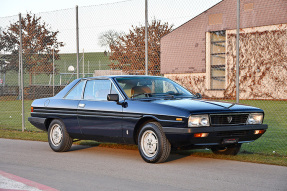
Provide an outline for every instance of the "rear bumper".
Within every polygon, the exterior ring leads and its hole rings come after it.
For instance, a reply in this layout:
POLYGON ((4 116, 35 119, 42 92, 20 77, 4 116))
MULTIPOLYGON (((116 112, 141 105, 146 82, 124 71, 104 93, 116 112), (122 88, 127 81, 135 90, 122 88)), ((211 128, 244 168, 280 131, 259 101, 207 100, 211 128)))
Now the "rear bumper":
POLYGON ((46 118, 33 117, 29 117, 28 120, 29 122, 37 128, 44 131, 47 131, 45 124, 46 118))
POLYGON ((181 147, 182 146, 206 146, 219 145, 223 145, 223 140, 227 138, 236 138, 239 144, 242 143, 251 142, 257 139, 263 135, 261 134, 254 134, 255 130, 265 130, 269 127, 265 123, 260 125, 248 125, 226 126, 203 127, 195 128, 183 128, 167 127, 163 127, 163 131, 164 131, 168 139, 173 146, 181 147), (198 133, 208 133, 208 137, 194 137, 194 134, 198 133))

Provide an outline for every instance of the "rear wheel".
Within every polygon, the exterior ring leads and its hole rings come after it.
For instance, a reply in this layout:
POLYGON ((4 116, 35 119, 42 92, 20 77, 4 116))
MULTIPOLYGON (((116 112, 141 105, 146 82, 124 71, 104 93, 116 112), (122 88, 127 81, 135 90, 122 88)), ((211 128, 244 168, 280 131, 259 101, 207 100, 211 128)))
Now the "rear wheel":
POLYGON ((211 148, 211 149, 214 154, 225 155, 237 155, 239 153, 241 146, 241 144, 236 144, 238 145, 234 145, 222 147, 215 147, 211 148))
POLYGON ((48 133, 48 138, 49 144, 52 150, 56 152, 63 152, 68 151, 71 147, 73 141, 71 137, 69 135, 66 129, 64 123, 60 120, 56 119, 54 120, 53 120, 49 126, 48 133))
POLYGON ((143 159, 144 160, 149 163, 157 163, 164 162, 169 156, 171 148, 171 146, 164 133, 161 126, 158 122, 149 122, 143 126, 139 133, 138 140, 138 146, 140 154, 143 159))

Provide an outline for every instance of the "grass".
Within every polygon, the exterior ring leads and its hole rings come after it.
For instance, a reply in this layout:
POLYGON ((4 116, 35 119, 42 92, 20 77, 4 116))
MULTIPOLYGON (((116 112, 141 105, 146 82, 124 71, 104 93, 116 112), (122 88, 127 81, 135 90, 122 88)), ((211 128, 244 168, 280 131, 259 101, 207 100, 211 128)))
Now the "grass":
MULTIPOLYGON (((84 68, 85 73, 87 73, 88 71, 92 74, 94 70, 106 70, 111 68, 107 65, 110 65, 110 61, 108 56, 101 52, 95 52, 93 53, 85 53, 84 56, 85 63, 84 68), (89 66, 88 64, 89 62, 89 66)), ((76 54, 72 53, 74 54, 60 54, 60 59, 55 61, 55 66, 56 64, 58 71, 59 69, 59 73, 68 73, 67 68, 68 70, 68 66, 72 65, 73 66, 76 68, 76 63, 77 57, 76 59, 76 54)), ((82 59, 83 55, 81 54, 79 55, 81 60, 79 64, 80 65, 79 70, 81 74, 83 72, 82 67, 83 69, 83 63, 82 59)))
MULTIPOLYGON (((287 166, 287 157, 283 157, 275 154, 269 155, 257 154, 242 152, 236 156, 216 155, 212 153, 208 150, 187 150, 182 151, 173 151, 172 154, 177 155, 200 157, 220 159, 229 160, 258 163, 265 164, 269 164, 283 166, 287 166)), ((47 132, 41 132, 27 131, 23 132, 15 130, 8 130, 0 129, 0 138, 16 139, 25 140, 40 141, 47 142, 47 132)), ((102 143, 94 141, 88 141, 79 141, 74 144, 96 147, 96 146, 108 148, 122 149, 131 150, 136 150, 138 149, 136 145, 124 145, 112 143, 102 143)))
POLYGON ((19 130, 12 130, 4 129, 0 129, 1 134, 0 138, 13 139, 25 140, 38 141, 46 142, 48 139, 47 133, 45 132, 29 131, 25 131, 23 132, 19 130))
MULTIPOLYGON (((102 52, 96 52, 92 53, 85 53, 84 56, 85 63, 84 68, 84 72, 87 73, 94 73, 94 70, 109 70, 110 61, 108 56, 107 56, 102 52)), ((72 54, 60 54, 60 58, 59 60, 55 60, 55 65, 57 72, 55 76, 55 85, 59 85, 60 83, 60 73, 72 73, 68 71, 68 67, 72 65, 75 69, 76 71, 76 67, 77 63, 76 62, 77 58, 75 53, 70 53, 72 54)), ((38 75, 33 75, 32 80, 33 84, 50 85, 52 84, 52 79, 50 75, 44 74, 36 74, 38 75)), ((8 71, 6 74, 6 85, 11 86, 19 85, 18 84, 18 72, 16 71, 8 71)), ((71 75, 62 75, 62 79, 61 80, 64 84, 67 80, 71 81, 77 77, 75 76, 72 77, 73 79, 70 79, 71 75)), ((25 71, 24 78, 24 82, 25 86, 29 86, 29 73, 25 71)), ((82 73, 83 71, 83 67, 82 54, 80 54, 79 57, 80 62, 79 63, 79 72, 82 73)))
MULTIPOLYGON (((22 126, 22 114, 21 116, 22 110, 22 104, 20 100, 10 100, 4 99, 7 97, 0 97, 0 109, 1 107, 0 114, 0 129, 7 129, 20 130, 22 126)), ((40 131, 35 127, 28 122, 28 118, 30 115, 30 109, 32 101, 33 100, 26 100, 24 101, 25 115, 24 113, 25 119, 25 124, 26 130, 31 131, 40 131)), ((13 98, 16 99, 16 97, 13 98)))
POLYGON ((287 146, 286 142, 287 138, 287 101, 276 101, 254 100, 240 100, 241 104, 251 105, 263 109, 265 113, 264 123, 268 125, 268 129, 266 133, 260 138, 254 142, 247 144, 243 144, 242 150, 249 152, 269 154, 274 154, 274 153, 282 155, 287 156, 287 146))
MULTIPOLYGON (((260 138, 254 142, 246 144, 243 144, 241 151, 244 153, 258 154, 263 157, 277 156, 283 158, 287 156, 287 146, 286 142, 287 138, 287 101, 280 101, 246 100, 240 100, 240 103, 245 104, 252 105, 261 108, 265 111, 265 116, 264 123, 269 125, 269 127, 266 133, 260 138)), ((17 130, 12 132, 12 136, 10 133, 10 138, 12 138, 14 133, 17 132, 16 138, 19 137, 18 133, 21 134, 21 116, 21 101, 17 100, 15 101, 16 97, 0 97, 0 123, 1 137, 3 137, 2 133, 6 134, 10 130, 17 130)), ((30 139, 30 137, 37 136, 40 130, 39 130, 30 124, 27 119, 30 115, 30 106, 32 102, 31 100, 25 100, 25 122, 26 130, 31 134, 24 134, 23 139, 30 139)))

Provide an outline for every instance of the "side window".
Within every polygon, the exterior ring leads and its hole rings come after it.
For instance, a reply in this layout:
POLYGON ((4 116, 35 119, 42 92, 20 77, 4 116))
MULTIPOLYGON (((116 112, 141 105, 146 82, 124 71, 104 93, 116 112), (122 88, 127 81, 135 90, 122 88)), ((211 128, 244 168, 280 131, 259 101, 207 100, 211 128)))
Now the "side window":
POLYGON ((116 94, 118 93, 116 89, 112 84, 110 80, 88 80, 86 86, 84 94, 84 99, 87 100, 106 101, 107 99, 107 95, 110 94, 116 94))
POLYGON ((82 97, 82 93, 85 82, 85 80, 82 81, 75 86, 68 94, 69 95, 66 95, 65 99, 69 99, 80 100, 82 97))

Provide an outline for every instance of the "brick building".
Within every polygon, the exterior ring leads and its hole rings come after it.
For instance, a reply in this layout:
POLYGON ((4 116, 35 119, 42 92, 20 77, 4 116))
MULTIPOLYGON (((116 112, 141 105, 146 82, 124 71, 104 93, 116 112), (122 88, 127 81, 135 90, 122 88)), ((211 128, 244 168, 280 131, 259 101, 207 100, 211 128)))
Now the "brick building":
MULTIPOLYGON (((193 92, 199 92, 207 97, 224 98, 235 98, 236 33, 236 18, 237 0, 224 0, 177 28, 161 39, 161 73, 185 86, 193 92)), ((287 0, 241 0, 240 13, 240 99, 287 99, 287 0)))

